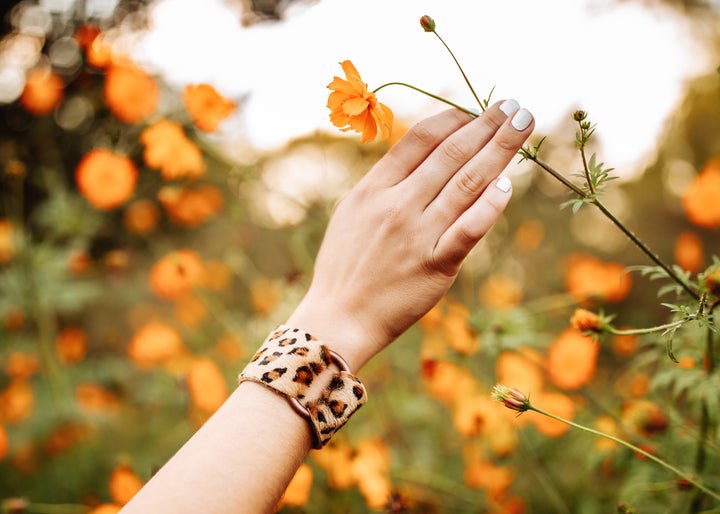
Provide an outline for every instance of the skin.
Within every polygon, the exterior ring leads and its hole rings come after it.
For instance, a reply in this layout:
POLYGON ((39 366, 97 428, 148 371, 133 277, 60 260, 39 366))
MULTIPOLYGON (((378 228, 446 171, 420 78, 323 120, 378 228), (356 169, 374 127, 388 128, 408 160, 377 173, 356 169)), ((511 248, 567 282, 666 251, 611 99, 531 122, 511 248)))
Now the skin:
MULTIPOLYGON (((496 222, 512 195, 494 186, 498 177, 534 129, 534 121, 522 131, 516 130, 496 103, 475 119, 458 110, 448 110, 415 125, 368 173, 339 204, 331 220, 316 261, 313 279, 309 291, 285 324, 308 331, 344 357, 354 373, 426 313, 447 293, 468 253, 496 222)), ((122 510, 122 514, 156 512, 191 513, 272 512, 291 478, 311 449, 311 434, 306 422, 292 410, 284 398, 256 384, 246 381, 232 393, 228 400, 122 510)))

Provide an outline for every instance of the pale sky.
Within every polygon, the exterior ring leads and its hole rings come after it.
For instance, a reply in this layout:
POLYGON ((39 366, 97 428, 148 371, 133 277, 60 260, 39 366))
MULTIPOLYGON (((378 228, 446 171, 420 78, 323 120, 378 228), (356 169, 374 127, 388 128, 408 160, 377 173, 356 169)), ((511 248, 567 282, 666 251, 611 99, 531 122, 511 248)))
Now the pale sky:
MULTIPOLYGON (((422 31, 417 20, 426 13, 437 21, 437 30, 454 51, 481 97, 496 85, 493 99, 514 98, 536 115, 537 132, 548 133, 578 107, 589 111, 603 145, 603 159, 619 168, 637 165, 654 149, 665 120, 680 100, 687 80, 713 67, 692 25, 667 9, 643 7, 642 2, 614 2, 594 0, 504 0, 500 1, 424 0, 327 0, 290 7, 285 22, 241 27, 238 12, 219 0, 157 0, 151 12, 152 30, 142 40, 139 51, 143 61, 162 71, 170 83, 181 87, 188 83, 209 82, 230 98, 248 98, 237 119, 227 121, 226 134, 235 134, 243 126, 243 136, 260 149, 274 148, 293 138, 319 130, 335 131, 328 121, 326 85, 341 72, 339 61, 351 59, 371 89, 390 81, 408 82, 472 108, 474 102, 452 60, 436 36, 422 31)), ((410 123, 446 107, 409 89, 393 86, 378 92, 379 100, 389 105, 398 117, 410 123)))

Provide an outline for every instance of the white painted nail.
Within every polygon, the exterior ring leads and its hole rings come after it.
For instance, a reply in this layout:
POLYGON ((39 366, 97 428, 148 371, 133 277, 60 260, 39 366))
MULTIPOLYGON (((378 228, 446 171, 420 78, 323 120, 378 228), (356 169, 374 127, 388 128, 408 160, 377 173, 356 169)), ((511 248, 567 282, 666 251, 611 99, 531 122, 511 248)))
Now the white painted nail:
POLYGON ((516 130, 520 131, 524 130, 529 126, 533 119, 532 115, 527 109, 523 108, 517 112, 512 120, 512 125, 516 130))
POLYGON ((496 182, 496 187, 502 191, 503 192, 507 193, 511 188, 512 187, 511 182, 509 179, 503 176, 499 178, 496 182))
POLYGON ((501 111, 509 117, 510 116, 517 111, 520 107, 519 103, 516 100, 510 99, 504 101, 499 107, 501 111))

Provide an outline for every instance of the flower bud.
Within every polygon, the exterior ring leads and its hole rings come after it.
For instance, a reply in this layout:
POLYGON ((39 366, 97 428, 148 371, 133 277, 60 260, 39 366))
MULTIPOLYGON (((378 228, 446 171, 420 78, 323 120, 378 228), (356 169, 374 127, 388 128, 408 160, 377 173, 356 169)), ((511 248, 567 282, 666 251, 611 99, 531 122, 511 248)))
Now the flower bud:
POLYGON ((434 20, 429 16, 428 15, 424 15, 419 20, 422 28, 427 32, 434 32, 435 30, 436 25, 434 20))
POLYGON ((570 320, 571 326, 579 330, 584 331, 596 332, 598 333, 602 331, 602 325, 600 317, 595 313, 585 309, 576 309, 570 320))
POLYGON ((502 402, 507 408, 522 413, 529 409, 530 405, 529 399, 521 392, 516 389, 512 389, 500 384, 496 384, 493 388, 491 394, 491 398, 496 401, 502 402))
POLYGON ((720 268, 717 268, 706 276, 705 281, 708 291, 712 294, 716 296, 720 296, 720 268))
POLYGON ((586 112, 582 110, 578 110, 573 113, 573 119, 576 121, 580 122, 585 120, 587 116, 587 112, 586 112))

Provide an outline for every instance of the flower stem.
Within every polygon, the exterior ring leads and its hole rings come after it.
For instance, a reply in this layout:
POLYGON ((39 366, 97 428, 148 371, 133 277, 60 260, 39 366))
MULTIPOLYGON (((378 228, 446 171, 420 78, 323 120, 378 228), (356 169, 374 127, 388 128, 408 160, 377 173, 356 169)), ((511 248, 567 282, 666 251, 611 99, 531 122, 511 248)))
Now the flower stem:
POLYGON ((608 324, 603 328, 608 332, 614 335, 618 335, 622 336, 627 335, 636 335, 647 334, 666 330, 681 326, 688 321, 690 321, 695 318, 684 318, 671 323, 646 328, 634 329, 617 329, 608 324))
POLYGON ((445 47, 455 62, 462 75, 472 94, 483 112, 485 111, 485 105, 479 98, 471 84, 462 67, 452 51, 439 34, 435 30, 431 30, 437 37, 440 41, 445 47))
POLYGON ((573 422, 562 418, 531 405, 527 409, 551 418, 592 434, 609 439, 630 449, 642 455, 682 478, 694 486, 699 490, 720 501, 720 494, 709 489, 693 478, 672 465, 634 445, 626 441, 605 433, 573 422))
POLYGON ((419 88, 406 83, 400 82, 389 82, 378 87, 372 92, 375 93, 384 88, 391 85, 399 85, 404 86, 424 94, 430 97, 440 101, 460 110, 469 114, 474 117, 478 117, 478 114, 469 109, 463 107, 448 100, 444 98, 419 88))

